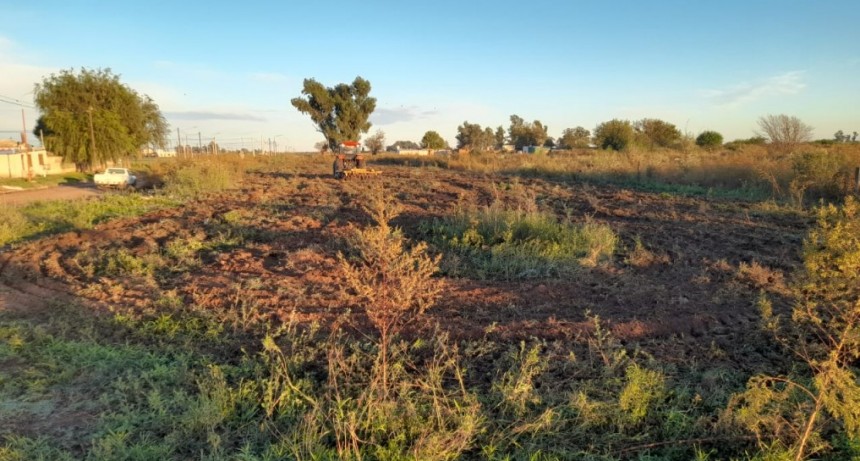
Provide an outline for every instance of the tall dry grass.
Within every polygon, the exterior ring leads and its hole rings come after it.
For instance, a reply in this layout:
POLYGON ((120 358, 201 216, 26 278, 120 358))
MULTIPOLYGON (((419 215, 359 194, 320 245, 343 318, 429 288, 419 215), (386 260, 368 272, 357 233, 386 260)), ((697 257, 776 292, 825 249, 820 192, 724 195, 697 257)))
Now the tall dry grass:
POLYGON ((496 173, 626 185, 648 189, 673 191, 698 195, 720 195, 751 199, 806 200, 824 198, 836 198, 852 192, 855 168, 860 167, 860 144, 844 144, 824 146, 810 144, 797 147, 793 152, 786 152, 764 145, 739 145, 712 151, 689 146, 682 150, 668 149, 646 149, 635 147, 623 152, 589 149, 553 152, 545 154, 479 153, 461 153, 446 157, 432 157, 408 158, 389 156, 378 159, 380 163, 435 167, 489 173, 496 173))

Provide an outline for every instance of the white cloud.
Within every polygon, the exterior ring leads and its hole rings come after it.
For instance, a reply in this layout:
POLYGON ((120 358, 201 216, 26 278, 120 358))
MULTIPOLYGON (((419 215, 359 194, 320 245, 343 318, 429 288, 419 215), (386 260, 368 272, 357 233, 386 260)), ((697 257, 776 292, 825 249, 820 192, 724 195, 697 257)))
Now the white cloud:
POLYGON ((165 112, 164 114, 167 118, 175 120, 190 121, 222 120, 239 121, 256 121, 261 122, 266 121, 266 118, 251 114, 239 112, 221 112, 202 110, 197 111, 189 111, 165 112))
POLYGON ((798 94, 808 86, 803 80, 804 71, 791 71, 754 82, 742 82, 723 89, 715 89, 703 90, 701 94, 720 106, 738 106, 761 99, 774 96, 798 94))
POLYGON ((422 110, 416 106, 401 106, 397 108, 377 108, 371 116, 372 123, 382 126, 403 122, 407 122, 426 118, 437 114, 437 110, 422 110))

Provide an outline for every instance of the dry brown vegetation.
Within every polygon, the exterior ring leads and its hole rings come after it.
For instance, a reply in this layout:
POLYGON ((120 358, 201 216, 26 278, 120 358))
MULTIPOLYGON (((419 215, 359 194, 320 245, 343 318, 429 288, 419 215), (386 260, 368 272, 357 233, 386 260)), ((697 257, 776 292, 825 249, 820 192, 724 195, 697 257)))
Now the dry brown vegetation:
POLYGON ((781 200, 804 199, 815 201, 819 198, 835 199, 854 191, 854 169, 860 166, 860 144, 838 144, 825 147, 811 144, 796 146, 790 151, 774 146, 740 144, 714 151, 695 148, 646 150, 634 147, 622 152, 587 149, 555 152, 547 155, 493 154, 463 154, 445 158, 387 158, 387 162, 434 166, 452 169, 583 181, 593 183, 610 183, 646 190, 697 195, 759 200, 770 198, 781 200))

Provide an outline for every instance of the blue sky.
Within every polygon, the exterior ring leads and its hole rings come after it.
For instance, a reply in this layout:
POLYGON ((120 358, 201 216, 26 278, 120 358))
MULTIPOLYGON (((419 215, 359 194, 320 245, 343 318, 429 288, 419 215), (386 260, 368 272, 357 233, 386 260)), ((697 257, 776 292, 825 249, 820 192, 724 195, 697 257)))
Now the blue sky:
MULTIPOLYGON (((230 147, 255 147, 273 137, 281 149, 308 150, 322 138, 308 118, 294 110, 289 101, 300 94, 303 78, 314 78, 328 86, 351 81, 359 75, 371 82, 377 102, 371 133, 381 128, 389 144, 397 140, 419 141, 425 131, 436 130, 453 145, 457 126, 465 122, 508 127, 510 114, 545 123, 555 138, 566 128, 580 126, 592 130, 600 122, 612 119, 661 118, 694 135, 706 129, 722 132, 727 140, 753 136, 759 116, 782 113, 797 116, 815 128, 816 138, 831 138, 836 130, 860 131, 860 22, 855 1, 640 1, 590 2, 533 0, 528 2, 438 0, 431 2, 364 1, 268 2, 69 1, 13 2, 1 1, 5 19, 0 31, 0 95, 32 104, 33 85, 57 70, 73 68, 111 68, 128 86, 155 99, 171 124, 174 144, 177 129, 195 145, 197 136, 230 147)), ((17 137, 22 124, 20 107, 0 102, 0 138, 17 137)), ((31 130, 38 113, 26 106, 27 130, 31 130)))

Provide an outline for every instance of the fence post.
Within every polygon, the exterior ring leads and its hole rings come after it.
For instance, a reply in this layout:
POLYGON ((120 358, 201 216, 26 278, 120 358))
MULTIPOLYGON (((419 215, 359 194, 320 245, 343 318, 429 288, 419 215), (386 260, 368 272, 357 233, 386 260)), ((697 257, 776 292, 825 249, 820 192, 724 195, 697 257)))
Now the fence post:
POLYGON ((855 172, 855 194, 856 194, 860 193, 860 167, 856 167, 855 172))

